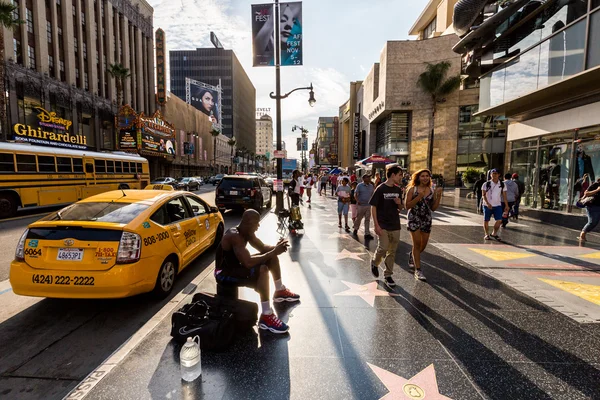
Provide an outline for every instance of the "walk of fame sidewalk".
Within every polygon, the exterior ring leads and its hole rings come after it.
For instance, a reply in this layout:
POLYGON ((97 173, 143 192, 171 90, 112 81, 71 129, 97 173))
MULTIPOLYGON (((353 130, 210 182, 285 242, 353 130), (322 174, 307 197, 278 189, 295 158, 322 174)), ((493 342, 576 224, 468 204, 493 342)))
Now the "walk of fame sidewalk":
MULTIPOLYGON (((170 339, 170 313, 165 313, 139 342, 131 342, 118 357, 99 367, 71 397, 81 394, 90 399, 193 398, 220 399, 454 399, 581 399, 600 398, 600 329, 595 321, 579 321, 553 307, 552 303, 525 292, 510 280, 493 277, 480 257, 492 260, 487 264, 525 262, 517 254, 526 250, 503 248, 510 244, 482 243, 480 226, 472 216, 451 210, 440 211, 423 264, 428 282, 417 282, 405 264, 410 241, 408 233, 403 229, 394 268, 395 290, 390 290, 372 276, 369 268, 376 241, 364 240, 364 229, 356 237, 338 228, 336 201, 330 197, 316 195, 301 207, 305 229, 304 236, 289 236, 291 249, 280 257, 284 284, 301 295, 300 303, 276 305, 275 311, 291 327, 288 334, 278 335, 258 330, 240 339, 227 351, 220 353, 202 352, 202 377, 190 384, 181 382, 179 368, 179 346, 170 339), (453 221, 451 229, 443 225, 446 220, 453 221)), ((207 270, 197 279, 197 287, 188 287, 172 308, 178 307, 198 291, 216 292, 212 270, 207 270)), ((269 213, 262 221, 258 236, 267 243, 276 242, 280 235, 275 214, 269 213)), ((535 238, 514 226, 507 235, 530 237, 530 246, 555 246, 565 241, 535 238)), ((574 271, 598 277, 594 257, 588 257, 587 264, 570 263, 585 269, 574 271)), ((239 297, 259 302, 258 295, 249 289, 241 289, 239 297)), ((568 257, 580 259, 573 249, 568 257)), ((589 299, 579 298, 597 308, 589 299)))

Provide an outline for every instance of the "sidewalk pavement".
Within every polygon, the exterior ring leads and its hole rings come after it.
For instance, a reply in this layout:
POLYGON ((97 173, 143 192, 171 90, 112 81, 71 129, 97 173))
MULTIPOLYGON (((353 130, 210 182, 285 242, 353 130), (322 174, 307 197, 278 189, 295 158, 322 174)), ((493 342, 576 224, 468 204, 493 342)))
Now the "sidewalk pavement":
MULTIPOLYGON (((301 207, 306 229, 305 236, 290 237, 291 250, 280 257, 285 285, 301 295, 301 302, 274 309, 291 326, 288 336, 258 331, 236 342, 230 350, 220 353, 202 352, 202 378, 188 385, 179 378, 179 346, 170 339, 170 314, 165 317, 111 372, 87 393, 87 399, 202 399, 538 399, 600 399, 600 251, 597 246, 578 248, 572 231, 529 222, 511 225, 502 233, 506 243, 484 242, 478 216, 464 211, 447 209, 437 211, 429 246, 423 258, 427 282, 416 281, 405 265, 411 241, 404 223, 393 276, 399 286, 391 292, 371 276, 369 265, 377 240, 364 242, 362 230, 357 239, 337 227, 336 200, 316 195, 311 206, 301 207)), ((262 221, 259 236, 266 242, 277 242, 276 217, 271 214, 262 221)), ((195 291, 215 292, 214 278, 208 273, 195 291)), ((258 302, 258 294, 243 288, 239 297, 258 302)))

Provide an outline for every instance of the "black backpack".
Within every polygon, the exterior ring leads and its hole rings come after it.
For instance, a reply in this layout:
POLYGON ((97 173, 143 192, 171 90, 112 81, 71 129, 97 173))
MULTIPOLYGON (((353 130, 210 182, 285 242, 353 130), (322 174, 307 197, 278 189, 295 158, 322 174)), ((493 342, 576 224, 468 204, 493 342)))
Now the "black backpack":
POLYGON ((232 313, 235 326, 236 332, 242 333, 250 329, 255 326, 258 320, 258 305, 254 302, 221 296, 203 292, 199 292, 193 296, 193 302, 205 302, 210 308, 210 309, 220 313, 232 313))
POLYGON ((212 308, 202 301, 195 301, 185 305, 172 315, 172 320, 171 335, 176 342, 185 343, 188 337, 200 336, 200 347, 205 350, 210 350, 219 351, 227 349, 232 343, 234 339, 236 331, 234 318, 232 312, 225 312, 212 308))

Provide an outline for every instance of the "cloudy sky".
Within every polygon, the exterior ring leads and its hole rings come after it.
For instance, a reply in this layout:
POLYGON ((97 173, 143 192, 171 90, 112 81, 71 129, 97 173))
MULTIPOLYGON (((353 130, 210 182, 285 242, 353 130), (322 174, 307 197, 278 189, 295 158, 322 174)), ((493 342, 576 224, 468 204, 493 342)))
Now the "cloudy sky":
MULTIPOLYGON (((309 130, 309 144, 315 139, 318 116, 338 116, 339 106, 349 98, 349 82, 364 79, 372 66, 378 60, 385 41, 409 39, 408 31, 427 3, 427 0, 303 0, 303 51, 304 65, 297 67, 282 67, 282 93, 287 92, 297 87, 308 86, 312 81, 317 102, 312 109, 308 104, 308 92, 299 91, 282 101, 282 135, 287 145, 288 157, 300 158, 295 146, 297 134, 290 131, 293 125, 301 125, 309 130)), ((212 47, 209 38, 210 31, 215 32, 225 48, 234 50, 257 90, 256 106, 260 108, 270 108, 274 118, 275 102, 269 98, 269 93, 275 90, 275 75, 273 67, 252 68, 251 15, 251 3, 261 4, 261 0, 147 0, 154 8, 154 29, 161 28, 166 32, 168 50, 194 49, 200 47, 212 47)))

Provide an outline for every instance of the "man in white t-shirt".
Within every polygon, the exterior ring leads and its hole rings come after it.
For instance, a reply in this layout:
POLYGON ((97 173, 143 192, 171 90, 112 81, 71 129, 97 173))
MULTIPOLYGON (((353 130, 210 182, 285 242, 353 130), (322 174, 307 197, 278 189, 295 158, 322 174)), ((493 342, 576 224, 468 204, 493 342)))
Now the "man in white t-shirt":
POLYGON ((482 189, 484 220, 483 226, 485 233, 484 239, 489 240, 493 238, 499 241, 501 240, 498 234, 498 231, 502 223, 503 211, 508 217, 509 208, 507 198, 507 188, 502 181, 498 180, 500 175, 498 169, 493 169, 490 171, 491 175, 491 179, 483 184, 482 189), (493 214, 495 222, 492 234, 488 235, 489 229, 489 222, 493 214), (503 202, 505 206, 504 211, 502 206, 503 202))

